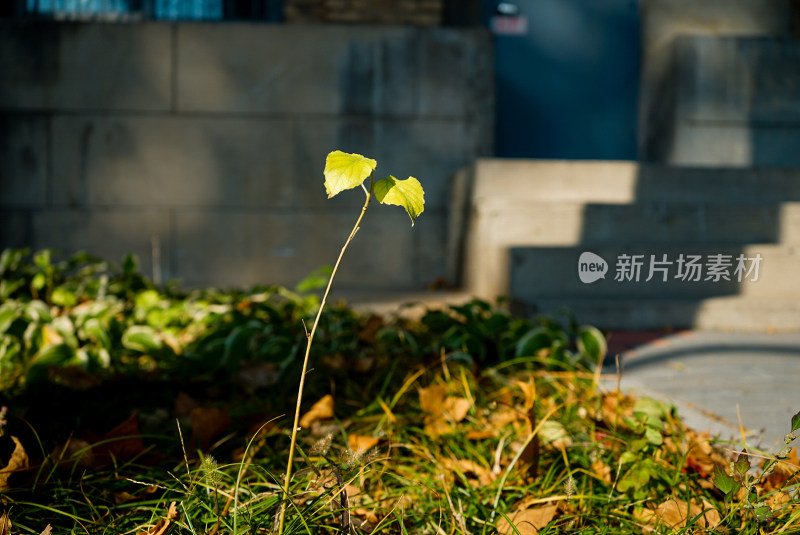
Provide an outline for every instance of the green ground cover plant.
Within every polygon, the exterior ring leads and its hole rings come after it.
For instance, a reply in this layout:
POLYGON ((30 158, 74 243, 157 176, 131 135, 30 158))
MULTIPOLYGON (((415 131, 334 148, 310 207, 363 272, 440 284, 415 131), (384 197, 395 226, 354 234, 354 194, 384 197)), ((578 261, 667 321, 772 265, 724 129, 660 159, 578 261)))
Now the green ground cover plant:
MULTIPOLYGON (((297 467, 291 482, 285 529, 287 533, 661 533, 791 533, 800 529, 797 501, 798 463, 791 432, 779 454, 714 442, 708 435, 684 427, 669 405, 600 389, 595 363, 602 355, 602 339, 569 321, 517 319, 492 304, 477 301, 428 311, 419 319, 364 315, 335 302, 320 317, 301 421, 297 467)), ((301 320, 310 321, 319 308, 319 296, 276 287, 226 292, 211 290, 181 294, 170 288, 156 288, 127 261, 123 270, 84 256, 56 262, 44 252, 28 257, 21 251, 6 251, 2 257, 2 367, 4 412, 0 448, 0 533, 42 533, 49 524, 54 533, 233 533, 261 533, 277 530, 296 385, 306 334, 301 320), (51 282, 40 286, 36 275, 45 271, 51 282)), ((798 429, 798 417, 786 425, 798 429)))
MULTIPOLYGON (((6 250, 0 259, 0 535, 54 533, 162 535, 166 534, 349 533, 422 534, 769 534, 800 532, 800 463, 793 445, 800 423, 800 413, 787 423, 786 446, 776 453, 716 441, 706 433, 685 427, 671 405, 603 388, 601 365, 607 349, 601 332, 570 317, 526 319, 512 316, 499 305, 480 301, 429 309, 420 317, 405 316, 402 309, 387 318, 357 311, 341 303, 325 303, 336 268, 315 273, 292 290, 277 285, 225 291, 211 289, 183 292, 175 286, 157 286, 140 273, 134 258, 126 258, 119 268, 84 254, 61 260, 49 251, 6 250)), ((326 184, 329 195, 361 185, 369 198, 396 200, 372 181, 373 161, 333 153, 346 171, 326 184)), ((423 207, 399 200, 413 221, 423 207)))

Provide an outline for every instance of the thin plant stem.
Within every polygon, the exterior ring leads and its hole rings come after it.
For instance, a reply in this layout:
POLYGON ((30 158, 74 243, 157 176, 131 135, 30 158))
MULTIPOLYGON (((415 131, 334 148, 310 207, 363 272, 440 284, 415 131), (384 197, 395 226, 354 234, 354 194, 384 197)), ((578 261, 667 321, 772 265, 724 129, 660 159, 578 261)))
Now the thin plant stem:
POLYGON ((371 199, 373 188, 374 172, 370 176, 370 186, 368 190, 364 188, 366 196, 365 202, 353 228, 342 248, 332 271, 313 324, 310 333, 307 333, 307 344, 299 384, 297 401, 292 430, 286 471, 283 488, 283 498, 281 504, 278 531, 278 535, 283 533, 285 521, 286 505, 289 495, 289 487, 292 476, 293 459, 296 447, 297 432, 299 427, 300 414, 302 398, 312 342, 325 305, 332 286, 333 281, 345 252, 358 231, 371 199))

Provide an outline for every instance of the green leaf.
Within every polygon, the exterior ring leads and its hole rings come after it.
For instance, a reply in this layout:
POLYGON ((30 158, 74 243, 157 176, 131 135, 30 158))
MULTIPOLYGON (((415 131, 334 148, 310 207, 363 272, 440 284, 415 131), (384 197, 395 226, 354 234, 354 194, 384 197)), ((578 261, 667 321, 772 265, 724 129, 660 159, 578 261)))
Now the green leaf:
POLYGON ((9 364, 20 354, 21 346, 18 340, 14 337, 7 334, 0 334, 0 370, 3 370, 4 364, 9 364))
POLYGON ((86 321, 83 327, 82 333, 84 337, 89 337, 93 339, 105 349, 109 351, 112 347, 111 339, 108 333, 97 318, 91 318, 86 321))
POLYGON ((295 291, 298 293, 306 293, 325 288, 333 271, 333 266, 322 266, 311 273, 296 284, 295 291))
POLYGON ((158 291, 150 289, 151 290, 145 290, 137 294, 134 301, 136 308, 146 311, 158 307, 161 303, 161 297, 158 291))
POLYGON ((620 491, 625 492, 631 489, 637 490, 642 488, 650 482, 650 476, 649 470, 638 467, 634 467, 621 479, 618 488, 620 491))
POLYGON ((34 300, 27 303, 25 311, 25 316, 33 322, 38 322, 47 323, 52 321, 52 316, 48 307, 42 300, 34 300))
POLYGON ((134 275, 138 272, 139 264, 138 257, 134 254, 127 254, 123 259, 122 263, 122 267, 124 274, 129 276, 134 275))
POLYGON ((6 332, 17 318, 21 316, 22 312, 22 306, 14 301, 8 301, 0 306, 0 333, 6 332))
POLYGON ((754 513, 759 521, 763 522, 769 520, 772 516, 772 511, 768 505, 761 505, 754 508, 754 513))
POLYGON ((554 420, 547 420, 542 423, 538 434, 543 444, 560 443, 571 443, 571 436, 565 428, 562 423, 554 420))
POLYGON ((162 346, 162 342, 156 331, 150 327, 146 326, 139 326, 135 325, 130 327, 122 336, 122 345, 126 348, 145 353, 150 353, 157 352, 162 346))
POLYGON ((750 470, 751 466, 748 454, 745 448, 737 457, 734 463, 734 468, 737 473, 743 476, 750 470))
POLYGON ((383 204, 387 204, 400 206, 404 208, 410 217, 413 226, 415 219, 424 211, 424 191, 419 181, 415 177, 410 177, 405 180, 399 180, 390 175, 374 184, 374 192, 377 200, 383 204))
POLYGON ((663 439, 662 435, 658 430, 648 427, 645 431, 645 439, 651 444, 657 446, 663 444, 663 439))
POLYGON ((51 250, 45 249, 34 254, 33 260, 36 266, 43 268, 48 267, 51 263, 51 250))
POLYGON ((75 294, 61 285, 53 290, 51 300, 53 304, 62 307, 73 307, 77 304, 78 300, 75 294))
POLYGON ((0 277, 5 276, 6 272, 14 271, 18 269, 24 255, 24 250, 5 249, 0 256, 0 277))
POLYGON ((41 272, 36 273, 32 279, 31 285, 34 290, 39 291, 45 287, 46 281, 46 276, 41 272))
POLYGON ((545 327, 540 326, 534 328, 529 331, 518 340, 515 350, 515 354, 516 358, 536 355, 541 349, 550 348, 553 342, 552 337, 549 332, 545 327))
POLYGON ((672 406, 662 401, 646 397, 638 398, 634 405, 633 410, 634 415, 643 420, 647 425, 661 429, 664 421, 668 418, 672 411, 672 406))
POLYGON ((337 150, 328 154, 324 171, 325 181, 325 187, 329 198, 333 197, 342 191, 354 188, 360 185, 375 170, 377 163, 375 160, 367 158, 359 154, 355 154, 345 153, 337 150))
POLYGON ((581 326, 578 331, 577 340, 577 347, 579 351, 588 357, 590 361, 599 364, 601 363, 607 352, 607 345, 605 337, 599 329, 591 326, 581 326))
POLYGON ((791 432, 793 432, 799 429, 800 429, 800 412, 797 412, 791 419, 791 432))
POLYGON ((733 477, 729 475, 720 467, 716 465, 713 482, 716 487, 726 495, 734 494, 739 489, 740 485, 733 477))
POLYGON ((75 349, 63 343, 57 344, 50 344, 42 348, 33 358, 26 374, 26 381, 30 383, 38 382, 46 380, 48 376, 48 368, 52 366, 59 366, 63 367, 79 363, 75 349))

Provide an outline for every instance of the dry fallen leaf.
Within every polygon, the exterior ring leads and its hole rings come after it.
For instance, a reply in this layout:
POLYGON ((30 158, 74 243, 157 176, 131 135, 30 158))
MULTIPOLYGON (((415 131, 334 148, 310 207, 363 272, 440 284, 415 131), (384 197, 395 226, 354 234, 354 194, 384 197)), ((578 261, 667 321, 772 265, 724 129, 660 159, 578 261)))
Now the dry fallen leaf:
POLYGON ((491 470, 471 460, 463 459, 452 459, 448 458, 443 460, 441 463, 443 467, 451 472, 459 472, 467 478, 473 486, 486 486, 492 483, 498 477, 491 470))
POLYGON ((174 521, 178 518, 179 515, 176 502, 172 502, 169 507, 167 517, 163 519, 157 524, 151 528, 137 533, 137 535, 164 535, 168 533, 174 525, 174 521))
POLYGON ((348 436, 348 443, 351 451, 356 452, 365 452, 376 446, 379 442, 378 438, 352 434, 348 436))
POLYGON ((450 433, 455 430, 454 425, 464 419, 468 414, 471 404, 467 399, 456 396, 448 396, 446 386, 437 385, 419 389, 420 406, 425 413, 425 431, 434 436, 450 433))
POLYGON ((194 409, 200 406, 200 403, 190 395, 184 392, 180 392, 176 397, 174 401, 174 410, 177 416, 182 418, 184 417, 188 417, 194 409))
POLYGON ((231 423, 230 414, 230 409, 196 407, 190 412, 190 418, 192 429, 192 439, 197 441, 201 450, 207 451, 212 444, 214 439, 220 436, 229 428, 231 423))
POLYGON ((488 424, 491 429, 499 429, 504 427, 510 423, 523 419, 525 417, 525 413, 514 409, 510 407, 498 407, 497 409, 492 411, 489 416, 489 420, 488 424))
MULTIPOLYGON (((763 489, 768 492, 783 489, 788 483, 795 483, 797 480, 797 474, 800 469, 800 461, 798 457, 797 447, 791 449, 786 459, 781 460, 775 467, 775 470, 764 480, 763 489)), ((762 463, 762 469, 766 462, 762 463)))
POLYGON ((697 522, 701 527, 714 527, 722 520, 719 514, 708 501, 704 500, 702 508, 697 502, 693 501, 689 503, 683 500, 676 498, 671 498, 660 504, 656 510, 656 515, 668 528, 684 528, 689 520, 696 517, 702 513, 697 522))
POLYGON ((301 428, 308 428, 315 422, 325 419, 332 418, 334 415, 334 398, 330 395, 326 395, 314 404, 309 411, 302 415, 299 424, 301 428))
POLYGON ((0 468, 0 492, 10 489, 9 479, 14 472, 24 470, 29 467, 29 458, 24 448, 18 438, 14 436, 9 437, 14 446, 11 456, 6 466, 0 468))
POLYGON ((482 429, 480 430, 473 430, 468 432, 464 437, 468 440, 483 440, 497 437, 500 433, 495 429, 482 429))
POLYGON ((448 419, 453 422, 460 422, 466 417, 471 406, 471 403, 467 399, 459 397, 447 397, 445 400, 442 410, 448 419))
POLYGON ((11 531, 11 527, 12 527, 10 519, 7 512, 3 512, 0 516, 0 535, 10 535, 11 531))
POLYGON ((422 410, 426 413, 432 415, 438 415, 447 393, 446 387, 442 385, 436 385, 424 388, 418 388, 419 399, 422 410))
MULTIPOLYGON (((108 465, 120 460, 126 461, 134 458, 144 452, 144 442, 141 436, 138 417, 135 411, 131 416, 101 437, 87 431, 85 439, 88 443, 94 445, 91 450, 91 461, 94 468, 108 465)), ((86 461, 82 460, 82 464, 86 461)))
POLYGON ((503 535, 515 534, 514 526, 520 535, 537 535, 539 530, 546 526, 555 516, 558 510, 558 504, 552 504, 538 507, 522 509, 516 511, 508 516, 511 523, 504 518, 499 521, 497 525, 498 534, 503 535))
POLYGON ((611 484, 611 467, 601 460, 597 458, 592 464, 592 469, 595 475, 601 480, 607 484, 611 484))
POLYGON ((372 313, 368 318, 366 322, 356 333, 359 339, 366 344, 373 345, 377 339, 377 334, 384 325, 384 322, 381 316, 372 313))
POLYGON ((524 405, 525 411, 530 410, 534 406, 536 398, 536 388, 532 378, 527 382, 519 381, 515 381, 515 383, 522 391, 525 397, 524 405))
POLYGON ((74 461, 78 465, 85 468, 92 468, 99 465, 96 459, 94 449, 88 441, 78 438, 72 438, 64 445, 55 447, 51 453, 50 457, 60 463, 65 462, 74 461))
POLYGON ((686 464, 687 468, 691 469, 706 477, 714 473, 714 469, 718 464, 725 467, 728 463, 727 460, 717 454, 710 443, 710 435, 692 433, 689 443, 689 447, 687 453, 687 459, 686 464))

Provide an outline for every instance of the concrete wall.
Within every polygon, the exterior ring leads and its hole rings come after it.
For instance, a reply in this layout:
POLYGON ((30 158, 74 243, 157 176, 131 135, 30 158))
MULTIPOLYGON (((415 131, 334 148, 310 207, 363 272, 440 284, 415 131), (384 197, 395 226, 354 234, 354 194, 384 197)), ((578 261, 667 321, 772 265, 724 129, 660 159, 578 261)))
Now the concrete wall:
POLYGON ((159 247, 164 278, 179 278, 187 285, 247 286, 258 283, 292 284, 319 266, 333 263, 364 199, 359 191, 326 200, 322 172, 327 152, 337 149, 365 154, 378 160, 378 175, 417 176, 426 188, 426 210, 412 230, 402 209, 373 205, 346 259, 338 282, 341 289, 358 287, 403 290, 421 288, 445 274, 445 239, 451 174, 491 150, 493 96, 491 38, 482 30, 470 30, 230 24, 145 24, 3 23, 0 29, 0 201, 0 246, 50 247, 66 252, 85 250, 117 261, 127 252, 138 253, 145 271, 152 271, 153 243, 159 247))
MULTIPOLYGON (((715 142, 739 144, 742 128, 750 128, 744 121, 730 126, 717 121, 709 135, 687 130, 694 118, 681 115, 686 106, 694 106, 691 101, 705 98, 710 93, 701 85, 717 75, 711 90, 737 76, 736 83, 742 83, 742 75, 747 75, 744 84, 756 84, 759 76, 774 82, 775 76, 764 76, 765 72, 748 68, 743 72, 734 72, 756 59, 770 57, 766 64, 796 71, 796 61, 778 54, 769 39, 756 39, 743 46, 739 58, 733 41, 754 38, 788 38, 793 32, 792 0, 640 0, 642 27, 642 64, 639 106, 639 160, 684 165, 779 165, 783 163, 778 156, 767 154, 759 158, 744 158, 738 148, 723 152, 715 142), (722 69, 734 69, 724 75, 722 69), (709 44, 717 39, 721 45, 709 44)), ((715 103, 732 109, 741 102, 722 100, 715 103)), ((761 97, 774 98, 768 87, 760 87, 761 97)), ((794 107, 799 111, 800 105, 795 100, 794 107)))
POLYGON ((759 38, 683 36, 676 43, 676 103, 672 126, 674 140, 666 156, 669 162, 684 165, 781 166, 800 166, 800 154, 797 150, 797 141, 800 136, 800 39, 768 37, 759 38))

